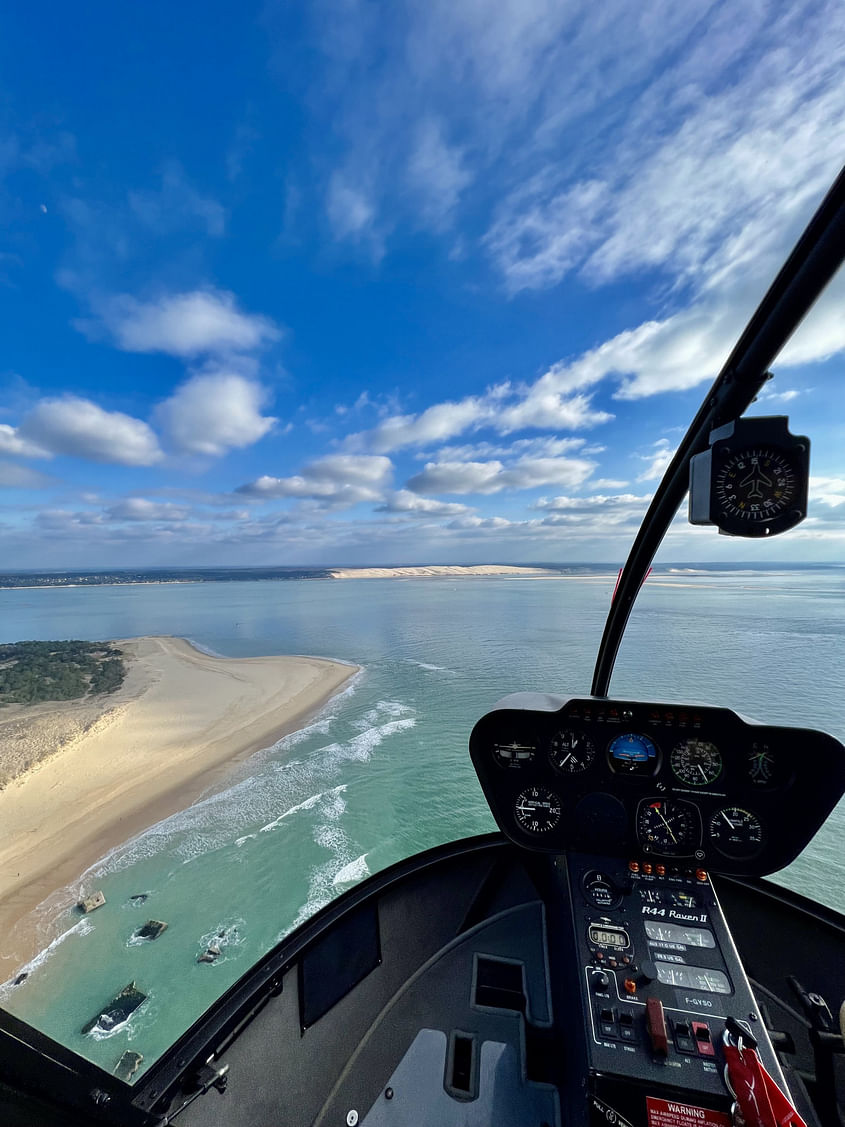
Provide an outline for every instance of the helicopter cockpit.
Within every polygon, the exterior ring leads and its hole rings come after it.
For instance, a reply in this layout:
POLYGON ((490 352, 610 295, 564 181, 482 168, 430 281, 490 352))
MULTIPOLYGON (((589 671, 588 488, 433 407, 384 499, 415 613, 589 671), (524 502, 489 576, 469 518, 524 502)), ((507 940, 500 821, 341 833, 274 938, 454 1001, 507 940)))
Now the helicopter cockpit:
POLYGON ((652 558, 691 485, 692 518, 733 534, 774 535, 801 520, 805 497, 807 441, 789 434, 784 420, 741 420, 765 380, 768 366, 844 259, 845 177, 842 173, 802 237, 703 402, 655 494, 614 593, 589 695, 568 697, 531 693, 506 697, 474 726, 469 753, 501 833, 464 838, 399 861, 335 898, 250 967, 134 1084, 110 1074, 6 1013, 0 1013, 0 1108, 9 1127, 87 1125, 304 1127, 682 1127, 840 1127, 842 1041, 827 1005, 845 998, 845 918, 759 878, 789 863, 805 846, 845 791, 845 747, 823 732, 751 721, 728 709, 695 704, 611 698, 609 682, 622 633, 652 558))

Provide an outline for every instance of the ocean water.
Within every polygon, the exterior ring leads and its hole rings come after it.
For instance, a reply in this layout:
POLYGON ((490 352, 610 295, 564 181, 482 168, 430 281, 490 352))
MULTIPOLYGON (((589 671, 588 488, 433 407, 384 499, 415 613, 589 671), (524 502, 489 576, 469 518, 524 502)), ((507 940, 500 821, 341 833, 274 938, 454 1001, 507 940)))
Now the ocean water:
MULTIPOLYGON (((0 641, 70 637, 98 639, 173 633, 222 655, 311 654, 357 663, 363 671, 304 728, 238 766, 225 787, 123 845, 38 909, 43 949, 24 984, 0 986, 1 1005, 110 1071, 127 1047, 143 1054, 146 1068, 265 951, 340 892, 397 860, 438 843, 495 829, 468 758, 467 739, 474 722, 505 693, 526 689, 587 694, 613 581, 598 576, 563 580, 371 580, 216 583, 0 591, 0 641), (131 979, 149 995, 144 1005, 121 1027, 82 1036, 79 1027, 131 979), (83 920, 71 909, 80 889, 103 888, 109 906, 83 920), (168 930, 155 942, 133 940, 133 931, 151 917, 169 922, 168 930), (197 964, 197 956, 213 942, 222 950, 215 964, 197 964)), ((725 705, 761 720, 819 727, 845 739, 845 615, 845 570, 773 573, 693 571, 652 576, 641 596, 622 646, 611 690, 616 695, 725 705)), ((845 810, 840 806, 802 857, 776 879, 845 911, 845 810)))

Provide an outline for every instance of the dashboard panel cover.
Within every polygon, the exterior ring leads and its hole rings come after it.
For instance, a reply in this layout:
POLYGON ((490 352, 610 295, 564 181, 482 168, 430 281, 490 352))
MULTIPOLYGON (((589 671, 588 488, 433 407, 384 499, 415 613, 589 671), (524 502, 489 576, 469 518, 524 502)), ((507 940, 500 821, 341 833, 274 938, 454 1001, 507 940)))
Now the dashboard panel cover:
POLYGON ((659 863, 681 863, 735 875, 767 875, 789 864, 809 843, 845 791, 845 748, 835 737, 810 729, 769 725, 744 718, 729 708, 518 692, 503 699, 476 724, 470 739, 470 756, 498 827, 518 846, 550 854, 585 849, 609 857, 644 858, 659 863))

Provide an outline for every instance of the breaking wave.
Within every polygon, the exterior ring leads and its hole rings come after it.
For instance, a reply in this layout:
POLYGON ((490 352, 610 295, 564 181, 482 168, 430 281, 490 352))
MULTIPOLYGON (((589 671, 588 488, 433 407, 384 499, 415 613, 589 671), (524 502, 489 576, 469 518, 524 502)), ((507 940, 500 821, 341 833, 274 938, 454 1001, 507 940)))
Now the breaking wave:
POLYGON ((336 886, 349 883, 356 883, 371 874, 366 860, 367 854, 365 853, 342 867, 335 875, 332 882, 333 886, 336 886))
POLYGON ((89 919, 83 918, 75 924, 54 938, 38 955, 18 969, 10 979, 0 985, 0 1001, 5 1000, 16 987, 14 982, 22 975, 28 977, 46 963, 55 952, 66 940, 72 936, 84 937, 95 930, 94 925, 89 919))

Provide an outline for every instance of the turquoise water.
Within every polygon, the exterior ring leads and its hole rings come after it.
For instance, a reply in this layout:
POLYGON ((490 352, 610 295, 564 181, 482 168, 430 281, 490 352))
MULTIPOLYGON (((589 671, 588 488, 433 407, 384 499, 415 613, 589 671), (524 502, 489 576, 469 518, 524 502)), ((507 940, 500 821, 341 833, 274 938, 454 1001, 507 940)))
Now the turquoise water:
MULTIPOLYGON (((586 694, 613 582, 595 577, 569 580, 303 581, 0 591, 0 640, 71 637, 98 639, 173 633, 224 656, 301 653, 342 659, 363 666, 362 673, 305 728, 239 766, 226 788, 145 832, 97 864, 84 878, 85 888, 103 887, 109 907, 82 921, 70 910, 81 882, 41 907, 39 916, 45 951, 22 986, 0 988, 3 1006, 110 1070, 127 1047, 144 1054, 146 1067, 267 949, 309 915, 368 874, 431 845, 494 828, 465 750, 472 724, 506 692, 528 689, 586 694), (124 1026, 108 1034, 80 1035, 79 1027, 132 978, 150 998, 124 1026), (168 921, 169 929, 156 943, 132 944, 131 932, 150 917, 168 921), (217 939, 223 952, 215 964, 196 964, 197 955, 217 939), (147 892, 146 903, 135 907, 129 897, 147 892)), ((691 574, 648 581, 623 644, 611 691, 618 695, 724 704, 759 719, 819 727, 845 739, 845 664, 844 573, 834 569, 824 572, 691 574)), ((801 859, 777 879, 845 911, 845 810, 840 807, 801 859)))

